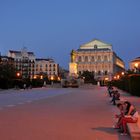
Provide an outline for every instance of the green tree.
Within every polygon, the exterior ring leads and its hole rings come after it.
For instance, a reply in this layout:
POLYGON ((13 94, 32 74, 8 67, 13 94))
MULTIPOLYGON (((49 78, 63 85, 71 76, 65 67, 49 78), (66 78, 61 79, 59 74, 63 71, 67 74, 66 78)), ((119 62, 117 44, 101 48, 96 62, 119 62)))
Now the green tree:
POLYGON ((13 80, 15 79, 16 73, 14 66, 7 63, 5 64, 0 64, 0 88, 9 88, 13 86, 13 80))
POLYGON ((95 83, 94 74, 94 72, 85 71, 81 74, 79 74, 81 75, 79 76, 84 78, 84 82, 87 83, 95 83))

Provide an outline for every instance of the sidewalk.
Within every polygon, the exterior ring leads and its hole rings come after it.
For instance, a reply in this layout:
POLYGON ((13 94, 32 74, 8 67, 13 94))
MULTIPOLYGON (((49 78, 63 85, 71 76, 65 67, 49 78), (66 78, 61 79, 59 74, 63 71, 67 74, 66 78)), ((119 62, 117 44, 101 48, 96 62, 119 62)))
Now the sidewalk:
POLYGON ((93 85, 86 88, 68 88, 64 90, 68 91, 72 91, 68 94, 67 94, 37 101, 23 105, 20 105, 0 111, 1 120, 0 121, 0 138, 4 140, 10 140, 11 138, 14 140, 56 140, 130 140, 130 136, 121 136, 117 131, 112 128, 114 121, 113 116, 115 111, 117 111, 117 108, 109 103, 109 98, 107 94, 105 94, 107 91, 105 87, 99 87, 93 85))
POLYGON ((122 99, 125 100, 129 101, 136 107, 140 114, 140 97, 134 96, 131 95, 131 94, 119 89, 117 89, 120 93, 121 94, 120 98, 124 98, 122 99))

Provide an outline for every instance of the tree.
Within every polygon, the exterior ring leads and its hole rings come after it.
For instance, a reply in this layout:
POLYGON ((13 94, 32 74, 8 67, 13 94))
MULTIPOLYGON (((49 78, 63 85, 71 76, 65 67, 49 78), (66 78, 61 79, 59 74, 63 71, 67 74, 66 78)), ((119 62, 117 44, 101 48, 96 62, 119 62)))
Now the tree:
POLYGON ((1 63, 0 66, 0 88, 8 88, 12 87, 13 81, 16 75, 16 72, 14 66, 7 63, 5 64, 1 63))
POLYGON ((95 83, 94 74, 94 72, 85 71, 81 74, 79 74, 81 75, 79 76, 84 78, 84 82, 87 83, 95 83))

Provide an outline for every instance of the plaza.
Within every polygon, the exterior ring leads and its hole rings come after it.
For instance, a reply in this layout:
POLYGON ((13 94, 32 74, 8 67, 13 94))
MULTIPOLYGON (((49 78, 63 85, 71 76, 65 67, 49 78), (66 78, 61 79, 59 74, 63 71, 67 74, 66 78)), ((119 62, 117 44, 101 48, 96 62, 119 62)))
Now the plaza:
MULTIPOLYGON (((6 140, 42 140, 104 140, 109 140, 107 139, 116 140, 130 140, 130 136, 122 136, 115 130, 112 127, 114 123, 114 114, 118 112, 117 108, 109 103, 109 98, 106 87, 101 87, 93 85, 84 85, 79 88, 44 88, 40 88, 28 90, 12 90, 0 91, 0 114, 1 118, 0 123, 0 135, 1 139, 6 140)), ((126 93, 120 90, 121 96, 124 100, 128 100, 137 107, 138 111, 140 111, 138 107, 140 98, 138 97, 133 97, 126 93)))

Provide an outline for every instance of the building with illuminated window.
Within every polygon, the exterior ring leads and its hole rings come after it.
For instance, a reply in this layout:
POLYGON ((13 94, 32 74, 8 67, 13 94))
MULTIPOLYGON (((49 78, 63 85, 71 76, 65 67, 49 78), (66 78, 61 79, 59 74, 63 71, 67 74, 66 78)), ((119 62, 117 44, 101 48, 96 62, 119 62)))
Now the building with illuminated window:
POLYGON ((113 76, 113 75, 117 73, 118 72, 124 71, 125 67, 125 65, 122 59, 119 57, 117 55, 113 50, 111 45, 95 39, 85 44, 81 45, 79 49, 71 51, 71 61, 69 65, 69 69, 70 75, 75 76, 77 76, 81 74, 85 71, 93 72, 94 74, 94 78, 97 80, 106 80, 104 79, 111 80, 113 76))
POLYGON ((21 51, 9 50, 8 55, 8 57, 10 57, 14 59, 14 64, 17 72, 20 73, 20 74, 23 79, 28 78, 32 79, 34 77, 35 71, 35 56, 33 52, 27 52, 27 49, 24 47, 21 51))
MULTIPOLYGON (((45 76, 49 79, 51 79, 53 76, 54 80, 57 76, 58 78, 58 69, 59 71, 58 64, 52 59, 38 58, 37 57, 35 65, 36 69, 35 67, 36 73, 35 71, 36 75, 36 76, 40 76, 41 79, 41 75, 42 76, 45 76)), ((43 78, 45 77, 42 77, 43 78)))
POLYGON ((14 59, 10 57, 6 56, 0 56, 0 64, 6 65, 6 64, 14 66, 14 59))
POLYGON ((130 70, 135 71, 133 72, 137 72, 140 71, 140 57, 138 57, 136 58, 131 61, 130 60, 129 67, 130 65, 130 70))

